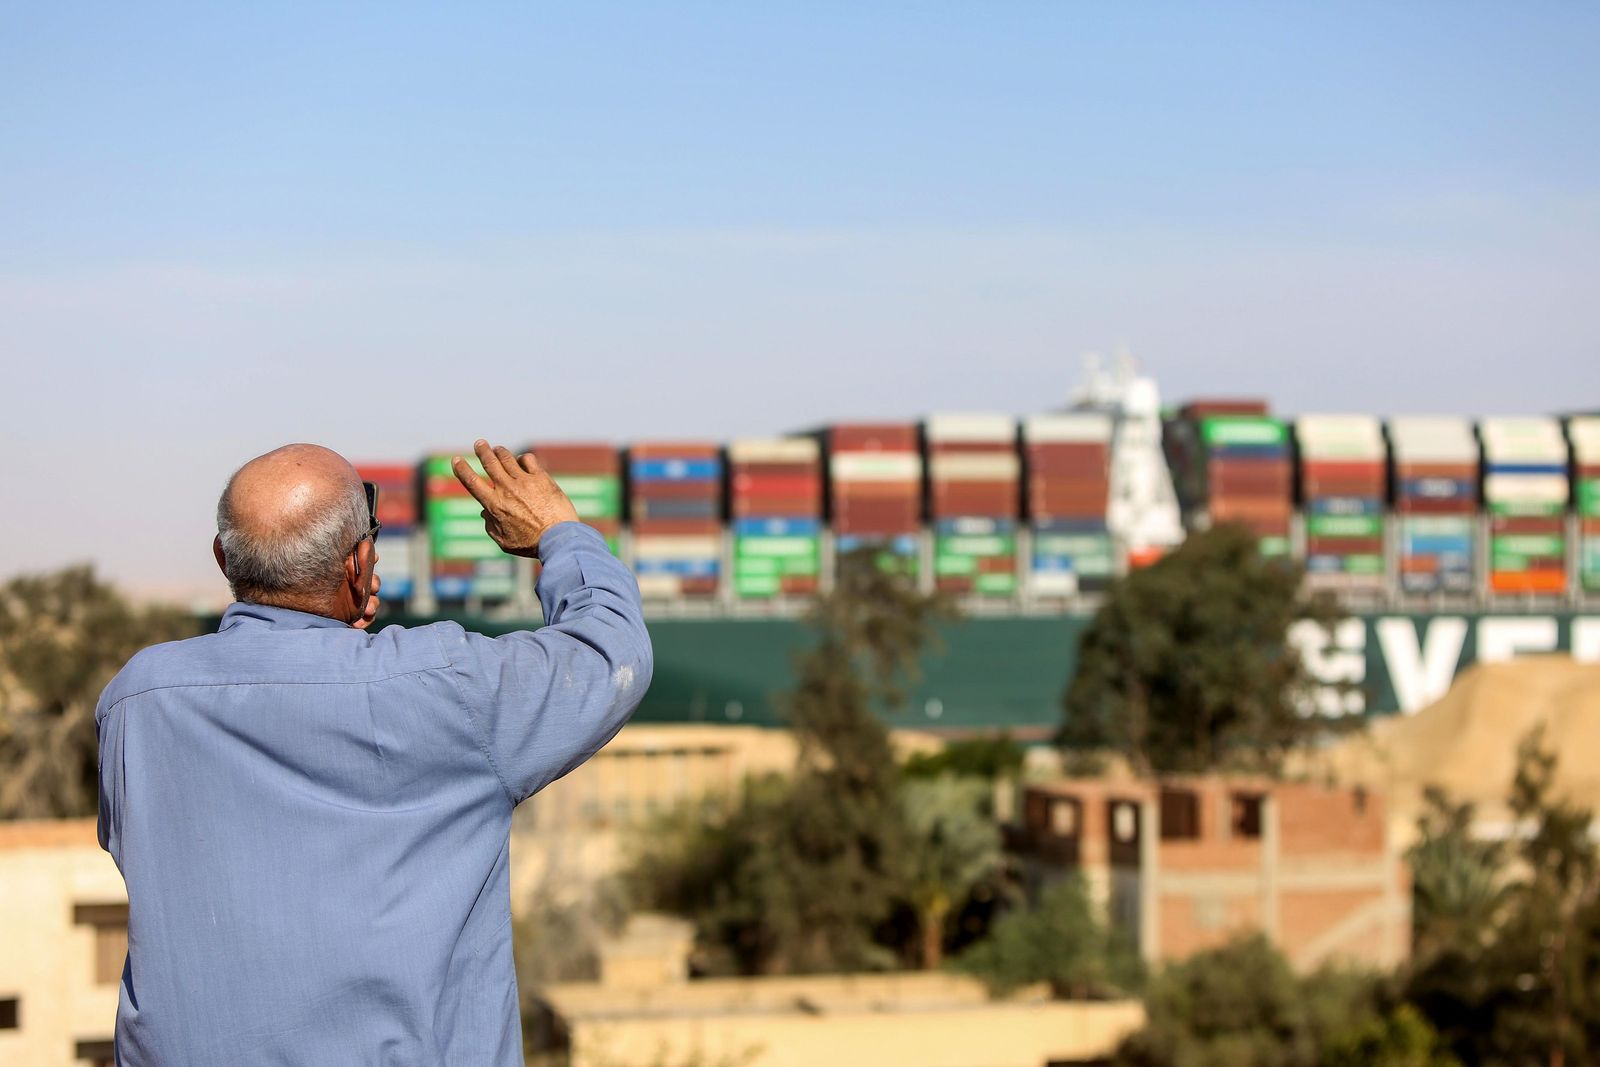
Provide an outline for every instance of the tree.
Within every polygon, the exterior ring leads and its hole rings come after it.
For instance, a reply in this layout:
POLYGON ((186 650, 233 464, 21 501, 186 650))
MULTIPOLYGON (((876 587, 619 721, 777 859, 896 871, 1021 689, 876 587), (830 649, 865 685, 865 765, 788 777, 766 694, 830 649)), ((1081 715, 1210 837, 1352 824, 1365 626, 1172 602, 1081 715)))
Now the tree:
POLYGON ((776 973, 884 968, 893 965, 897 948, 887 924, 909 897, 911 836, 900 794, 900 779, 885 726, 876 713, 900 706, 923 649, 933 638, 933 621, 947 610, 942 599, 922 596, 902 569, 882 566, 871 550, 842 556, 835 591, 818 599, 810 616, 817 640, 797 661, 797 686, 785 705, 800 747, 794 781, 749 782, 728 811, 708 817, 679 812, 675 824, 641 845, 629 880, 643 902, 693 918, 711 960, 747 972, 776 973))
POLYGON ((1020 773, 1025 759, 1022 746, 1013 739, 1008 730, 996 735, 955 740, 933 752, 913 754, 902 767, 907 778, 932 778, 950 774, 961 777, 980 778, 991 782, 1003 778, 1013 778, 1020 773))
POLYGON ((1430 786, 1424 794, 1424 811, 1418 822, 1419 837, 1408 853, 1413 885, 1413 933, 1414 957, 1425 960, 1462 949, 1481 950, 1493 932, 1506 898, 1507 854, 1502 842, 1481 840, 1473 835, 1474 809, 1470 804, 1455 804, 1439 789, 1430 786))
POLYGON ((1261 935, 1248 935, 1169 966, 1150 983, 1145 999, 1147 1018, 1145 1026, 1123 1042, 1112 1061, 1118 1067, 1343 1067, 1357 1063, 1387 1067, 1447 1067, 1453 1062, 1438 1049, 1438 1040, 1424 1020, 1402 1006, 1385 1008, 1386 991, 1371 975, 1325 968, 1305 977, 1296 975, 1282 955, 1261 935))
POLYGON ((97 579, 91 567, 79 566, 48 574, 18 577, 0 587, 0 818, 61 818, 90 816, 97 810, 97 743, 93 713, 101 690, 134 653, 151 644, 191 636, 198 631, 193 618, 173 608, 131 606, 113 587, 97 579))
POLYGON ((1014 911, 997 920, 988 937, 958 957, 958 967, 983 979, 994 992, 1002 994, 1038 982, 1048 983, 1057 997, 1078 999, 1109 996, 1137 989, 1143 979, 1143 965, 1130 941, 1105 925, 1097 915, 1080 877, 1071 877, 1046 889, 1032 907, 1014 911))
POLYGON ((1194 535, 1158 562, 1115 581, 1081 641, 1078 666, 1064 699, 1066 716, 1059 740, 1068 751, 1110 750, 1125 756, 1138 773, 1194 772, 1226 766, 1275 770, 1286 752, 1327 727, 1300 712, 1307 705, 1312 681, 1288 635, 1291 624, 1306 619, 1329 625, 1337 618, 1331 600, 1301 596, 1301 571, 1292 564, 1262 556, 1250 531, 1226 524, 1194 535))
POLYGON ((1593 1062, 1600 1049, 1600 868, 1600 856, 1590 831, 1591 814, 1553 796, 1556 757, 1545 748, 1541 729, 1522 740, 1509 804, 1518 829, 1507 868, 1508 874, 1488 929, 1462 926, 1448 939, 1449 927, 1437 927, 1431 952, 1419 958, 1407 978, 1407 998, 1425 1014, 1462 1062, 1555 1067, 1593 1062))
POLYGON ((1411 1005, 1401 1004, 1384 1015, 1367 1018, 1332 1036, 1321 1057, 1320 1067, 1459 1067, 1458 1061, 1444 1050, 1437 1034, 1424 1017, 1411 1005))
POLYGON ((906 781, 900 793, 904 818, 908 828, 908 895, 920 929, 920 963, 924 969, 936 969, 942 961, 947 922, 953 910, 960 907, 978 885, 997 871, 1001 861, 1000 832, 988 812, 990 798, 988 786, 981 780, 946 777, 906 781))

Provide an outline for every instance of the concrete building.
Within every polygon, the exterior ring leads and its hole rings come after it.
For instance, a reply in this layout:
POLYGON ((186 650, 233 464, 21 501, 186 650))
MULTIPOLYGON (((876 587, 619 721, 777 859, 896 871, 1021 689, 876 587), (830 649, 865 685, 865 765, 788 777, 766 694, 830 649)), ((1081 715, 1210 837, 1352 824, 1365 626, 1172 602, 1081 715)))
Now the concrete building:
POLYGON ((120 979, 127 947, 127 901, 121 874, 97 842, 95 822, 91 820, 0 822, 0 1064, 22 1067, 98 1067, 112 1063, 112 1039, 120 979))
POLYGON ((1113 923, 1132 934, 1143 956, 1152 962, 1183 957, 1251 929, 1265 933, 1300 970, 1338 959, 1388 969, 1408 956, 1411 926, 1409 873, 1385 819, 1383 796, 1366 791, 1241 777, 1192 777, 1158 781, 1068 780, 1024 787, 1020 823, 1010 828, 1010 844, 1036 886, 1078 871, 1113 923))
POLYGON ((643 1067, 690 1062, 743 1067, 876 1067, 887 1064, 914 1064, 918 1067, 1056 1067, 1103 1062, 1123 1038, 1143 1025, 1143 1007, 1136 1001, 1052 1002, 1041 988, 1004 1000, 992 1000, 977 980, 938 973, 700 980, 627 990, 599 983, 549 986, 540 995, 570 1054, 571 1067, 643 1067))

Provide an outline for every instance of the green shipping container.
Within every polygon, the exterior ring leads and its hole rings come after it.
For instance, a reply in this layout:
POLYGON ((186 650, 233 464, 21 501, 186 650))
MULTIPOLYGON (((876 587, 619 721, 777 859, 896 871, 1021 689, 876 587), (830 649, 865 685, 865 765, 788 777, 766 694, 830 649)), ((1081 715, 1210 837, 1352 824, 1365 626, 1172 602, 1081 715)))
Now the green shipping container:
POLYGON ((1306 531, 1308 536, 1340 538, 1367 538, 1383 536, 1383 517, 1374 515, 1311 515, 1306 518, 1306 531))
POLYGON ((1555 535, 1501 535, 1491 539, 1491 551, 1496 554, 1530 557, 1559 557, 1565 555, 1565 538, 1555 535))
POLYGON ((1490 515, 1513 517, 1549 517, 1562 515, 1565 511, 1565 504, 1561 502, 1491 502, 1487 505, 1490 515))
POLYGON ((820 555, 820 542, 816 537, 760 536, 737 537, 735 544, 735 558, 759 558, 774 557, 818 559, 820 555))
POLYGON ((1007 573, 978 574, 973 585, 978 593, 988 595, 1013 595, 1017 588, 1017 579, 1015 574, 1007 573))
POLYGON ((936 552, 943 555, 960 555, 976 557, 1001 557, 1015 555, 1016 544, 1014 536, 982 535, 953 535, 939 537, 936 541, 936 552))
POLYGON ((1382 575, 1385 571, 1385 562, 1383 556, 1376 554, 1352 554, 1344 558, 1343 573, 1359 575, 1382 575))
POLYGON ((1288 538, 1279 536, 1272 536, 1259 539, 1259 549, 1262 554, 1268 556, 1288 556, 1290 549, 1288 538))
POLYGON ((572 501, 580 517, 587 520, 615 519, 621 515, 622 493, 620 479, 610 476, 574 475, 555 475, 554 479, 572 501))
POLYGON ((1287 429, 1284 423, 1272 418, 1260 416, 1215 416, 1201 420, 1201 439, 1209 446, 1250 445, 1281 445, 1287 443, 1287 429))
POLYGON ((740 572, 735 573, 734 587, 736 595, 742 598, 761 598, 777 596, 781 590, 781 579, 776 575, 764 575, 740 572))
POLYGON ((1589 478, 1578 481, 1576 489, 1579 514, 1586 517, 1600 517, 1600 479, 1589 478))

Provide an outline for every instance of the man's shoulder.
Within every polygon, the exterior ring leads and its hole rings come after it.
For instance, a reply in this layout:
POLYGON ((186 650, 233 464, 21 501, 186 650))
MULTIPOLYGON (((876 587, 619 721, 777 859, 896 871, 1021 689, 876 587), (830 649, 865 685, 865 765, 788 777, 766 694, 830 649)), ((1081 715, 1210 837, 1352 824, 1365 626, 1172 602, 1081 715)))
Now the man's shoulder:
POLYGON ((205 643, 215 640, 216 634, 206 634, 190 638, 151 645, 135 653, 105 687, 98 706, 102 715, 124 699, 147 691, 180 684, 184 665, 203 653, 205 643))

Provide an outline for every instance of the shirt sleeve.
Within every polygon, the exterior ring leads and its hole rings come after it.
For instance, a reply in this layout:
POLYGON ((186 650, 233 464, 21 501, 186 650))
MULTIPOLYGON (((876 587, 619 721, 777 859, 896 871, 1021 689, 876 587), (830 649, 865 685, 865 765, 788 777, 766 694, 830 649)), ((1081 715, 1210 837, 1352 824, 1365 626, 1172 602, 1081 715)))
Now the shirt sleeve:
POLYGON ((120 865, 122 810, 122 799, 124 795, 124 767, 123 750, 125 718, 120 709, 107 706, 107 697, 103 694, 96 710, 96 726, 98 746, 98 811, 97 828, 99 843, 120 865))
POLYGON ((600 533, 582 523, 566 522, 549 529, 540 540, 542 568, 537 587, 546 622, 542 628, 491 638, 462 630, 446 643, 454 678, 487 755, 513 803, 518 803, 587 760, 617 733, 640 704, 652 677, 653 656, 634 575, 608 551, 600 533))

